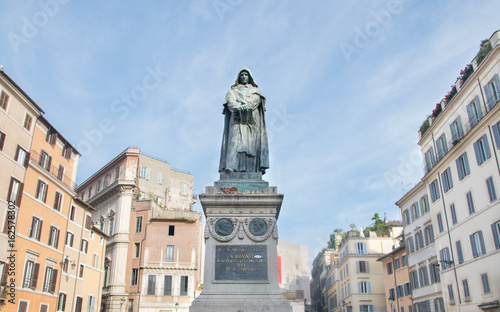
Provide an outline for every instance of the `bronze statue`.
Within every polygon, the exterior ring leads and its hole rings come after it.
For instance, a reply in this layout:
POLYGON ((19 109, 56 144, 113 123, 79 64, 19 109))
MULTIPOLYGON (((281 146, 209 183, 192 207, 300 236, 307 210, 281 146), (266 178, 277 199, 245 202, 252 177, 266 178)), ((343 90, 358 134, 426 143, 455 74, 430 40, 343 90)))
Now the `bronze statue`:
POLYGON ((269 157, 268 142, 264 115, 265 109, 265 97, 256 84, 249 69, 243 68, 238 74, 235 83, 228 92, 225 99, 223 113, 225 116, 225 121, 220 160, 219 172, 254 172, 264 174, 269 167, 269 157))

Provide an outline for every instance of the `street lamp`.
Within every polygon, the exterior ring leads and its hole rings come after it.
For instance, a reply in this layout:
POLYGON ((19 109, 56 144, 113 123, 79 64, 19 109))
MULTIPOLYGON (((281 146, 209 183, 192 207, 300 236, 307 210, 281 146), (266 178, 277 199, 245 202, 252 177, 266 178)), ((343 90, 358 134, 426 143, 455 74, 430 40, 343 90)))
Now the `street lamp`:
POLYGON ((177 301, 175 304, 175 311, 177 312, 177 311, 179 304, 177 301))
POLYGON ((390 298, 388 299, 390 304, 391 310, 391 312, 394 310, 392 309, 393 303, 393 298, 392 297, 388 297, 390 298))

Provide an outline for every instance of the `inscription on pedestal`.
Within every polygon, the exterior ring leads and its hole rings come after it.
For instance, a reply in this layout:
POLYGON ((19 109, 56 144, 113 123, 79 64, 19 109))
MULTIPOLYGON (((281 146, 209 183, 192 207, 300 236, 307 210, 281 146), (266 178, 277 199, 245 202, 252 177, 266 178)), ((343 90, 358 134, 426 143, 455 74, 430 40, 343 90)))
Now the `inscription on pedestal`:
POLYGON ((267 245, 216 245, 215 270, 215 280, 220 281, 268 281, 267 245))

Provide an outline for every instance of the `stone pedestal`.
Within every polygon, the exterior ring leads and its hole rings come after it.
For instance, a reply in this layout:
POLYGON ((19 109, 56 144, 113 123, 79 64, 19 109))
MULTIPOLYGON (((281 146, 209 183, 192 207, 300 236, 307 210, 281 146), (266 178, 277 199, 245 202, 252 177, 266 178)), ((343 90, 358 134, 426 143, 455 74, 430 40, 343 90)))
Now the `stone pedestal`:
POLYGON ((194 300, 190 308, 190 312, 223 312, 227 311, 236 312, 262 311, 287 312, 293 311, 289 301, 284 298, 279 288, 277 254, 278 231, 276 223, 284 196, 277 193, 277 187, 267 187, 267 182, 255 181, 256 185, 240 179, 232 181, 222 180, 215 183, 216 187, 207 187, 205 193, 199 196, 207 221, 204 236, 206 243, 205 270, 203 290, 200 296, 194 300))

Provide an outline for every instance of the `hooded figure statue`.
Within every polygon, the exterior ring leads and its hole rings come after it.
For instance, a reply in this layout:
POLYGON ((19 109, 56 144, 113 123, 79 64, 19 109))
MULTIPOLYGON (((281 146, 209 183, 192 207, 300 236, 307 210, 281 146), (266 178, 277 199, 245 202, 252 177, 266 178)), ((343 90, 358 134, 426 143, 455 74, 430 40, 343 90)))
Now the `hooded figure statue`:
POLYGON ((219 172, 251 172, 264 174, 269 167, 269 157, 268 142, 264 116, 265 108, 265 97, 256 84, 249 69, 243 68, 239 72, 234 85, 231 88, 226 95, 223 111, 225 118, 224 130, 221 149, 221 154, 219 172))

